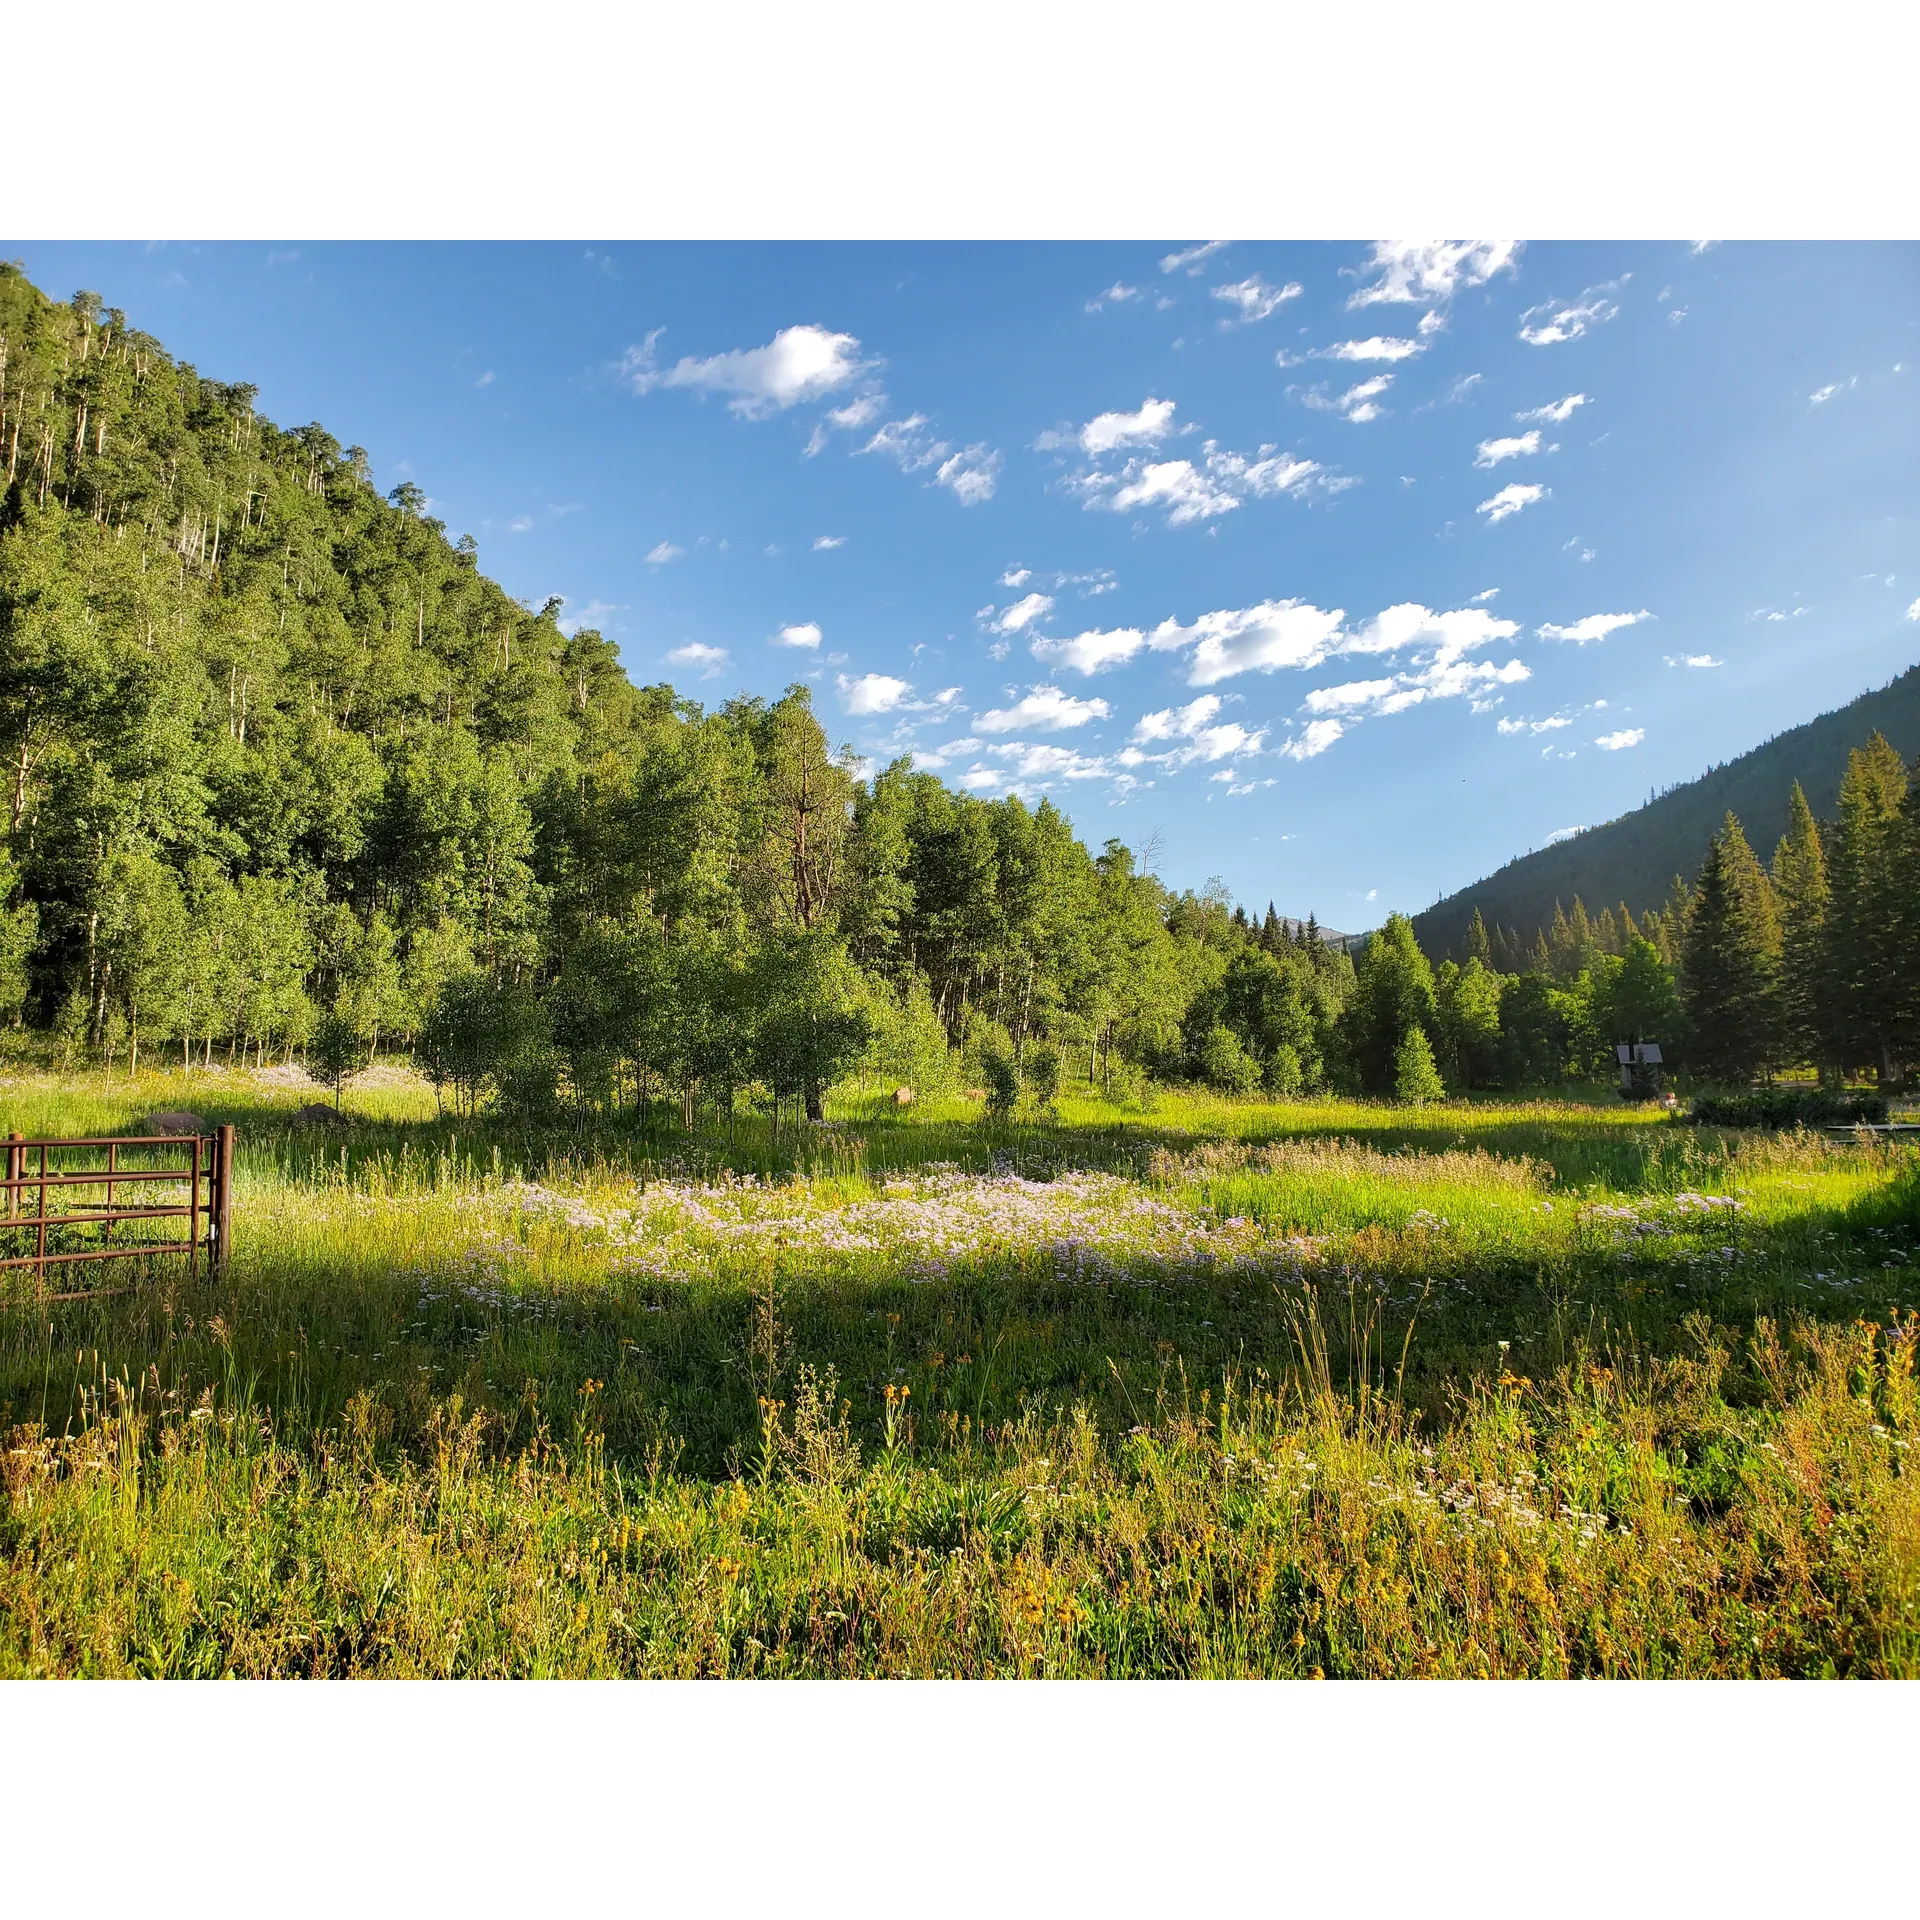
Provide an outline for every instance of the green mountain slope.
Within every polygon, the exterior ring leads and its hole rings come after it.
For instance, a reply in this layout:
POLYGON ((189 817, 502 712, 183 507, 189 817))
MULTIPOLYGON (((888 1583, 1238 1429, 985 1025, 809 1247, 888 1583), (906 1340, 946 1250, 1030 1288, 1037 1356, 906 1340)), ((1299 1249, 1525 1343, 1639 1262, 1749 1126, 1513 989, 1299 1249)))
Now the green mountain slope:
POLYGON ((1421 946, 1432 956, 1463 955, 1465 932, 1477 907, 1488 926, 1517 929, 1524 944, 1551 921, 1556 900, 1569 906, 1577 894, 1593 911, 1624 901, 1637 914, 1662 904, 1676 872, 1692 879, 1722 818, 1730 808, 1740 819, 1752 846, 1766 860, 1784 829, 1792 782, 1800 781, 1817 815, 1832 817, 1848 754, 1878 729, 1907 760, 1920 753, 1920 668, 1917 664, 1881 688, 1791 730, 1622 816, 1550 847, 1525 855, 1414 917, 1421 946))

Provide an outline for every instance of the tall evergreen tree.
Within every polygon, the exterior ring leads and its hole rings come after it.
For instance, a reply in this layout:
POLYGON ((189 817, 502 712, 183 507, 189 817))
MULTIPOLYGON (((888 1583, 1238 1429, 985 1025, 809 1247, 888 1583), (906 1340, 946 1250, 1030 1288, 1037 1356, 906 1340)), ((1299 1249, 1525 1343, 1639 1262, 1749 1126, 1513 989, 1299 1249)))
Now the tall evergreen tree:
POLYGON ((1901 756, 1877 733, 1851 754, 1839 793, 1839 816, 1826 851, 1830 891, 1826 940, 1828 1043, 1839 1065, 1873 1067, 1884 1081, 1895 1078, 1893 1043, 1896 1008, 1905 991, 1896 926, 1900 915, 1895 831, 1908 785, 1901 756))
POLYGON ((1827 919, 1829 891, 1820 832, 1800 784, 1796 780, 1790 797, 1788 829, 1776 848, 1770 870, 1781 926, 1780 1010, 1782 1041, 1789 1059, 1825 1062, 1828 1053, 1822 1015, 1827 983, 1827 919))
POLYGON ((1745 1082, 1776 1064, 1779 1056, 1779 925, 1769 883, 1731 811, 1706 855, 1684 934, 1684 1002, 1693 1032, 1694 1062, 1708 1077, 1728 1082, 1745 1082))

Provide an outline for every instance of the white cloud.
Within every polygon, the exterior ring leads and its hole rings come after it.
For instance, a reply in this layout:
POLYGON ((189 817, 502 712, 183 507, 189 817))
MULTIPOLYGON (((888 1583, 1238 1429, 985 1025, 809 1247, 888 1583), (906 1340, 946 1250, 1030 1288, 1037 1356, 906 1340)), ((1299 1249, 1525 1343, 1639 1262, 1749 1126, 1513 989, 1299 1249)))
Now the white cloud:
POLYGON ((1496 586, 1482 591, 1470 597, 1470 604, 1486 604, 1497 598, 1501 590, 1496 586))
POLYGON ((1339 720, 1323 718, 1310 721, 1300 733, 1279 747, 1278 751, 1285 756, 1301 762, 1317 756, 1335 743, 1347 730, 1346 724, 1339 720))
POLYGON ((1314 713, 1337 713, 1371 709, 1393 693, 1396 682, 1391 678, 1352 682, 1341 685, 1312 690, 1303 703, 1305 710, 1314 713))
POLYGON ((1586 616, 1568 625, 1545 624, 1536 629, 1540 637, 1552 641, 1569 641, 1579 645, 1603 641, 1614 631, 1635 625, 1654 618, 1649 611, 1642 609, 1635 612, 1614 614, 1599 613, 1586 616))
POLYGON ((1035 591, 1001 611, 988 623, 992 631, 1003 634, 1016 634, 1028 628, 1051 612, 1055 603, 1051 596, 1035 591))
POLYGON ((1121 304, 1140 298, 1139 289, 1117 282, 1086 303, 1085 311, 1089 313, 1100 312, 1107 304, 1121 304))
POLYGON ((1186 675, 1191 685, 1206 686, 1248 671, 1270 672, 1280 668, 1311 668, 1329 656, 1343 616, 1341 610, 1325 611, 1295 599, 1262 603, 1246 609, 1207 612, 1185 627, 1170 618, 1154 630, 1149 643, 1155 651, 1191 650, 1186 675))
POLYGON ((770 645, 788 649, 817 649, 822 643, 822 631, 817 621, 782 625, 770 638, 770 645))
POLYGON ((1551 846, 1566 841, 1586 831, 1585 825, 1556 829, 1547 836, 1544 845, 1551 846))
POLYGON ((1049 731, 1074 728, 1110 717, 1111 709, 1104 699, 1082 699, 1069 695, 1054 685, 1036 686, 1010 707, 990 710, 975 715, 975 725, 983 734, 1002 734, 1030 729, 1049 731))
POLYGON ((663 566, 685 555, 685 548, 662 540, 644 556, 644 564, 655 567, 663 566))
POLYGON ((1535 454, 1540 450, 1541 434, 1537 427, 1522 435, 1488 439, 1479 443, 1474 464, 1477 468, 1490 469, 1506 459, 1535 454))
POLYGON ((562 633, 571 636, 584 628, 600 629, 613 613, 626 610, 624 603, 610 603, 596 598, 590 601, 576 614, 570 614, 557 620, 556 624, 562 633))
POLYGON ((1035 658, 1045 663, 1067 667, 1086 675, 1129 661, 1147 645, 1146 636, 1139 629, 1124 628, 1106 631, 1091 630, 1069 638, 1038 637, 1032 642, 1031 651, 1035 658))
POLYGON ((517 515, 507 523, 507 531, 512 534, 522 534, 531 530, 534 524, 532 516, 525 514, 517 515))
POLYGON ((1596 738, 1595 744, 1603 750, 1616 751, 1633 748, 1645 739, 1644 728, 1623 729, 1596 738))
POLYGON ((1159 264, 1162 274, 1184 269, 1191 275, 1197 274, 1206 260, 1229 244, 1222 239, 1196 245, 1162 257, 1159 264))
POLYGON ((1241 324, 1253 324, 1265 319, 1285 303, 1301 296, 1304 290, 1299 282, 1290 282, 1279 288, 1269 286, 1256 275, 1236 283, 1213 287, 1212 298, 1238 307, 1241 324))
POLYGON ((1708 654, 1702 653, 1677 656, 1665 656, 1666 665, 1697 669, 1709 669, 1723 666, 1724 662, 1708 654))
POLYGON ((1784 623, 1803 616, 1811 610, 1803 605, 1797 605, 1789 609, 1777 608, 1756 609, 1748 618, 1753 621, 1763 621, 1771 623, 1784 623))
POLYGON ((1515 413, 1514 419, 1522 423, 1533 421, 1562 425, 1578 407, 1592 403, 1590 397, 1581 392, 1565 396, 1559 401, 1515 413))
POLYGON ((1907 621, 1920 622, 1920 598, 1916 598, 1914 602, 1910 604, 1904 617, 1907 621))
POLYGON ((815 538, 812 544, 812 550, 817 552, 834 550, 846 544, 846 536, 821 535, 815 538))
POLYGON ((483 372, 473 383, 476 388, 484 388, 494 383, 498 375, 490 369, 483 372))
POLYGON ((658 330, 624 356, 621 370, 637 395, 658 387, 686 387, 731 395, 729 408, 744 417, 758 417, 821 397, 856 380, 876 363, 860 360, 858 338, 810 324, 782 329, 767 346, 735 350, 703 359, 685 357, 666 370, 658 369, 653 352, 658 330))
POLYGON ((883 425, 859 451, 863 453, 881 453, 894 459, 906 473, 936 467, 930 483, 950 488, 964 507, 978 504, 992 498, 1003 457, 979 442, 954 452, 949 443, 930 434, 926 415, 915 413, 883 425))
POLYGON ((1511 241, 1375 241, 1361 272, 1376 276, 1353 293, 1346 304, 1353 309, 1378 304, 1439 304, 1449 301, 1458 289, 1480 285, 1500 271, 1515 272, 1524 243, 1511 241))
POLYGON ((1350 422, 1364 424, 1379 418, 1382 410, 1375 402, 1392 384, 1395 376, 1384 373, 1357 384, 1336 396, 1329 396, 1322 387, 1311 389, 1301 394, 1303 404, 1320 410, 1337 411, 1350 422))
POLYGON ((1008 568, 1000 577, 1000 584, 1011 589, 1016 589, 1025 584, 1032 576, 1030 569, 1015 566, 1008 568))
POLYGON ((1174 767, 1246 757, 1262 751, 1266 729, 1249 729, 1237 722, 1220 722, 1217 717, 1223 704, 1220 696, 1204 695, 1183 707, 1163 709, 1143 715, 1133 731, 1133 745, 1120 758, 1130 765, 1149 763, 1174 767), (1164 745, 1168 751, 1150 754, 1141 750, 1151 745, 1164 745))
POLYGON ((1497 722, 1497 733, 1508 736, 1522 734, 1535 735, 1564 729, 1572 725, 1571 716, 1555 715, 1538 721, 1503 718, 1497 722))
POLYGON ((1425 352, 1425 342, 1375 335, 1368 338, 1338 342, 1316 351, 1311 357, 1357 362, 1383 361, 1396 363, 1425 352))
POLYGON ((908 702, 913 690, 909 683, 895 677, 876 673, 869 673, 854 677, 837 675, 837 685, 846 711, 852 715, 876 715, 896 711, 908 702))
POLYGON ((1549 301, 1528 309, 1523 315, 1518 337, 1525 343, 1538 346, 1563 343, 1582 337, 1594 327, 1610 321, 1619 311, 1618 302, 1611 297, 1619 291, 1628 275, 1619 280, 1586 289, 1576 301, 1563 304, 1549 301))
POLYGON ((668 653, 667 660, 674 664, 702 668, 702 678, 716 678, 731 656, 726 649, 697 642, 690 642, 668 653))
POLYGON ((1544 498, 1546 490, 1541 485, 1512 483, 1478 505, 1475 512, 1488 516, 1488 525, 1494 525, 1544 498))
POLYGON ((1175 402, 1150 397, 1133 413, 1111 411, 1096 416, 1081 428, 1077 437, 1081 449, 1089 456, 1096 457, 1125 446, 1157 444, 1172 429, 1175 402))

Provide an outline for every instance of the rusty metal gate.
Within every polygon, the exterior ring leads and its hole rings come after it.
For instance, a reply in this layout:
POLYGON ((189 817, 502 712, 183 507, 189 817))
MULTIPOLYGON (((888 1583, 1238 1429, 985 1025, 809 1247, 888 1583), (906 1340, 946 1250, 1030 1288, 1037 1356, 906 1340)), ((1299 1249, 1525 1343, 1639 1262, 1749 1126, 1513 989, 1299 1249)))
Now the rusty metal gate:
MULTIPOLYGON (((203 1254, 210 1272, 225 1265, 231 1246, 231 1180, 235 1128, 228 1123, 210 1134, 46 1139, 6 1136, 6 1179, 0 1185, 0 1269, 33 1268, 38 1279, 52 1266, 184 1253, 193 1272, 200 1270, 203 1254), (184 1219, 184 1238, 114 1238, 117 1225, 184 1219)), ((145 1224, 138 1231, 151 1236, 159 1229, 145 1224)))

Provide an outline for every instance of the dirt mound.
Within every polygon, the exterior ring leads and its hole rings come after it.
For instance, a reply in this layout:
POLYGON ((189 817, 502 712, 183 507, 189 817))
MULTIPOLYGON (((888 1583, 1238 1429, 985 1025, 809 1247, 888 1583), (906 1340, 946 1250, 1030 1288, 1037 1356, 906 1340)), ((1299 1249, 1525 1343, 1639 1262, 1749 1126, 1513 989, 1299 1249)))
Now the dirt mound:
POLYGON ((303 1127, 341 1127, 348 1124, 344 1116, 332 1106, 322 1103, 308 1103, 296 1110, 292 1117, 292 1125, 303 1127))
POLYGON ((142 1135, 189 1135, 210 1133, 212 1129, 205 1118, 189 1110, 169 1110, 149 1115, 134 1124, 134 1133, 142 1135))

